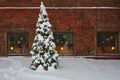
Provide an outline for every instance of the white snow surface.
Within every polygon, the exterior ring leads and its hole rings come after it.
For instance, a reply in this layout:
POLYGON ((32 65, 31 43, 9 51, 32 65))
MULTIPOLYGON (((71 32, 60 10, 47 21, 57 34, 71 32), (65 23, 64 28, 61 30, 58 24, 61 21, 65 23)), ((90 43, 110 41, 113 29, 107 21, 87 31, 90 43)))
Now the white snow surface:
POLYGON ((120 60, 103 60, 87 59, 80 56, 81 57, 61 57, 61 60, 58 69, 49 69, 49 71, 45 71, 40 68, 39 68, 35 71, 31 70, 29 67, 31 63, 32 60, 31 57, 27 57, 13 56, 15 57, 9 56, 11 57, 0 57, 0 80, 120 80, 120 60))

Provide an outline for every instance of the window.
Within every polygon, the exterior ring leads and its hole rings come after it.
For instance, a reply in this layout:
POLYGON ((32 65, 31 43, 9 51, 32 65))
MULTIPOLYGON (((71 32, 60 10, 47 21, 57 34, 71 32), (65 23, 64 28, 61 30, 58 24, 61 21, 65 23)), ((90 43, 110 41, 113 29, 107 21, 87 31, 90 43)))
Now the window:
POLYGON ((55 37, 54 41, 55 39, 56 49, 60 55, 73 55, 73 33, 69 32, 55 32, 54 35, 54 39, 55 37))
POLYGON ((23 32, 9 32, 7 35, 7 45, 8 43, 7 48, 8 54, 27 54, 28 52, 28 33, 26 32, 21 33, 23 32))
POLYGON ((100 53, 117 53, 118 51, 118 32, 97 32, 97 52, 100 53))

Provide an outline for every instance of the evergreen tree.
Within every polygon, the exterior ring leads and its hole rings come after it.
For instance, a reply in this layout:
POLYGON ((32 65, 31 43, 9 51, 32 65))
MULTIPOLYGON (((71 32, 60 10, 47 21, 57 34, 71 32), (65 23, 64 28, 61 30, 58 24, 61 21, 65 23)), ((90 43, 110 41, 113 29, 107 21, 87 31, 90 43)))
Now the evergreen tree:
POLYGON ((59 58, 58 58, 59 56, 56 50, 55 51, 56 46, 54 42, 52 41, 54 40, 53 33, 50 28, 52 27, 52 26, 49 21, 48 15, 44 5, 42 1, 40 7, 40 11, 38 21, 36 25, 36 33, 32 47, 32 51, 31 49, 30 54, 32 54, 32 58, 33 60, 31 65, 31 69, 36 70, 38 66, 42 66, 44 70, 48 70, 49 67, 54 67, 56 69, 58 64, 59 58))

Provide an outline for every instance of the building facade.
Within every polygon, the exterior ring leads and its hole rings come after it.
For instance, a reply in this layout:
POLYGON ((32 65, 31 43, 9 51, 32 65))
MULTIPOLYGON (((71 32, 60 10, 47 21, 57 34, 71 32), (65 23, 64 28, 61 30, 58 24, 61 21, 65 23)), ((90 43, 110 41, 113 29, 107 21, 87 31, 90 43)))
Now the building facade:
MULTIPOLYGON (((55 42, 57 47, 56 48, 59 54, 64 56, 68 55, 72 56, 101 55, 120 55, 120 0, 70 0, 72 1, 66 0, 43 0, 44 4, 46 7, 52 28, 51 28, 54 33, 55 42)), ((6 0, 0 0, 0 52, 0 56, 19 55, 30 55, 29 52, 31 49, 35 34, 36 27, 36 23, 38 18, 39 10, 40 12, 39 6, 41 1, 39 0, 12 0, 14 1, 6 0)))

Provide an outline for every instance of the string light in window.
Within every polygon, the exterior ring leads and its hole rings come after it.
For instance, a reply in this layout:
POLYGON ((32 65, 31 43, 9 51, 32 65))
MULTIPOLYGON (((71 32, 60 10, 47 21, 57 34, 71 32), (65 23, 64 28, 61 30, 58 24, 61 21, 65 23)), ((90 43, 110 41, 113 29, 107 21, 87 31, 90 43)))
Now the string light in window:
POLYGON ((114 45, 111 49, 114 50, 115 50, 115 49, 114 45))
POLYGON ((60 50, 64 50, 63 46, 62 48, 61 46, 60 50))
POLYGON ((12 46, 11 45, 10 50, 13 50, 15 48, 12 46))

